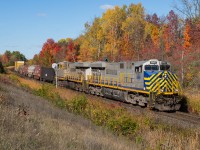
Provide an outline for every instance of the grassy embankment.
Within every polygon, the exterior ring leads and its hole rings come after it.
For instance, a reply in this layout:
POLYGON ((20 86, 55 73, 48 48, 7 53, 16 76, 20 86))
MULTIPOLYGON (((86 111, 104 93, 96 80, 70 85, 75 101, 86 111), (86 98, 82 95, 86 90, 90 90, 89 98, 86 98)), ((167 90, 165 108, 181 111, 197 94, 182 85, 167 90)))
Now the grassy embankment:
POLYGON ((195 113, 200 115, 200 89, 196 89, 188 88, 189 89, 185 89, 183 94, 184 94, 186 101, 188 105, 188 111, 191 112, 195 113))
POLYGON ((28 80, 12 75, 5 77, 1 77, 1 81, 6 80, 11 80, 17 85, 31 91, 35 94, 43 97, 47 99, 53 103, 60 108, 65 109, 76 114, 81 115, 87 118, 97 125, 102 126, 114 132, 115 134, 124 136, 138 145, 143 148, 154 149, 159 149, 163 148, 172 149, 196 149, 200 148, 199 141, 199 132, 191 129, 184 129, 164 123, 159 120, 156 120, 150 112, 147 116, 135 114, 131 114, 124 108, 117 104, 112 104, 108 105, 107 103, 93 99, 87 99, 85 95, 78 96, 76 92, 70 91, 63 88, 58 88, 57 90, 54 86, 47 84, 42 84, 34 81, 28 80))
POLYGON ((108 132, 101 128, 96 126, 89 121, 80 116, 75 115, 57 107, 53 106, 50 102, 46 101, 42 98, 29 93, 20 88, 16 87, 11 84, 5 84, 0 82, 0 149, 3 150, 26 149, 24 150, 33 149, 63 150, 65 149, 69 150, 74 149, 94 149, 98 150, 105 149, 111 150, 120 149, 127 150, 137 148, 129 140, 129 142, 124 138, 120 138, 108 132))

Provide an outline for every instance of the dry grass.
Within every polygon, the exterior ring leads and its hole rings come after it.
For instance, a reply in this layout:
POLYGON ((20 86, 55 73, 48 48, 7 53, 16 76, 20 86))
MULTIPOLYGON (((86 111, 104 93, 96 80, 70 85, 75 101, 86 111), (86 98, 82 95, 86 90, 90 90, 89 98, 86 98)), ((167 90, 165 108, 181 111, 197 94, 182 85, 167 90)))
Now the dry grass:
POLYGON ((200 89, 195 89, 189 88, 191 89, 185 89, 184 92, 185 90, 184 94, 186 97, 188 102, 189 110, 190 111, 196 113, 200 115, 200 89))
POLYGON ((128 147, 126 142, 107 133, 102 133, 99 131, 95 131, 90 128, 94 128, 92 125, 84 128, 81 124, 77 124, 76 119, 72 118, 68 121, 60 119, 55 119, 48 116, 43 116, 39 114, 34 114, 33 112, 28 116, 24 116, 18 115, 18 111, 14 111, 12 107, 6 108, 1 109, 0 114, 1 114, 0 121, 1 121, 0 126, 1 127, 0 134, 1 134, 0 139, 0 145, 1 149, 61 149, 59 150, 68 149, 131 149, 130 142, 128 147), (4 116, 9 115, 9 118, 4 116))
POLYGON ((56 91, 60 96, 61 98, 66 100, 70 100, 77 96, 78 96, 77 92, 76 92, 72 90, 68 90, 66 93, 66 88, 58 87, 59 88, 55 89, 55 93, 56 91))
MULTIPOLYGON (((54 92, 54 93, 58 93, 62 99, 70 100, 71 99, 75 97, 76 95, 77 97, 77 92, 76 92, 72 90, 70 92, 66 92, 66 88, 60 87, 59 87, 56 89, 54 85, 50 84, 47 85, 51 88, 53 88, 54 92)), ((31 89, 37 90, 41 88, 42 86, 43 85, 39 82, 34 80, 28 80, 24 78, 20 78, 12 75, 9 77, 13 78, 13 77, 18 79, 18 82, 23 86, 27 87, 31 87, 31 89)), ((48 83, 43 83, 46 84, 48 83)))
POLYGON ((25 86, 29 86, 36 90, 39 90, 37 89, 41 88, 41 83, 37 82, 33 80, 28 80, 24 78, 18 78, 20 84, 24 85, 25 86))
POLYGON ((158 121, 156 124, 154 116, 150 114, 149 113, 146 117, 146 118, 150 118, 147 120, 151 120, 150 122, 146 121, 145 117, 141 118, 139 119, 141 120, 140 129, 136 132, 140 133, 139 136, 140 134, 142 139, 143 138, 142 144, 146 146, 143 147, 149 147, 153 149, 167 149, 180 150, 184 149, 193 150, 200 149, 200 137, 199 133, 200 133, 199 129, 194 130, 186 129, 165 123, 158 121))
MULTIPOLYGON (((62 113, 62 117, 56 113, 55 109, 49 111, 49 104, 45 101, 40 100, 40 101, 33 102, 34 99, 30 99, 24 92, 23 97, 29 98, 31 102, 25 104, 32 107, 36 107, 37 112, 39 111, 45 110, 45 116, 37 115, 37 114, 32 116, 33 123, 30 123, 30 128, 32 124, 36 124, 36 127, 39 123, 39 131, 42 133, 39 139, 43 144, 47 141, 52 144, 53 149, 67 149, 65 148, 72 149, 133 149, 133 144, 135 149, 136 149, 135 145, 141 149, 189 149, 193 150, 200 149, 200 135, 198 130, 180 128, 169 123, 164 123, 160 120, 156 120, 154 115, 149 112, 145 115, 137 115, 124 113, 127 115, 131 116, 133 120, 137 122, 138 126, 135 134, 130 139, 133 141, 127 141, 122 138, 118 138, 112 135, 104 130, 100 129, 103 132, 98 132, 99 128, 97 128, 90 123, 86 123, 83 118, 79 116, 75 116, 65 111, 56 110, 62 113), (66 122, 63 115, 68 117, 66 122), (48 136, 47 140, 43 139, 48 136), (43 108, 48 106, 48 109, 43 108), (33 122, 37 119, 36 123, 33 122)), ((109 105, 105 102, 94 100, 88 100, 89 104, 93 106, 94 114, 100 115, 100 119, 104 118, 102 113, 106 113, 107 110, 114 110, 121 107, 121 106, 114 104, 109 105)), ((52 91, 60 94, 62 99, 66 100, 70 100, 75 96, 77 96, 77 93, 67 89, 61 88, 56 89, 53 87, 52 91)), ((27 85, 28 88, 39 89, 42 85, 38 83, 33 83, 36 81, 26 81, 26 79, 18 79, 22 85, 27 85)), ((49 148, 47 144, 43 145, 32 137, 32 133, 27 138, 33 138, 33 141, 37 141, 35 145, 39 145, 39 147, 44 149, 49 148)), ((13 97, 17 98, 17 95, 13 95, 13 97)), ((28 128, 27 132, 32 130, 27 127, 28 128)), ((25 146, 31 143, 26 143, 25 146)), ((20 119, 16 119, 18 120, 16 122, 20 121, 20 119)), ((19 128, 21 127, 17 127, 16 130, 19 128)), ((121 115, 123 115, 123 111, 121 115)), ((194 101, 198 102, 197 100, 194 101)))
POLYGON ((74 115, 63 110, 56 108, 48 102, 40 98, 25 92, 25 91, 10 86, 4 87, 2 91, 2 85, 1 83, 0 96, 0 136, 0 149, 6 149, 4 150, 13 149, 57 149, 61 150, 66 149, 95 149, 99 150, 104 149, 109 149, 113 150, 118 149, 136 149, 137 147, 130 141, 128 141, 122 137, 120 137, 113 135, 109 132, 94 125, 89 121, 86 120, 79 116, 74 115))

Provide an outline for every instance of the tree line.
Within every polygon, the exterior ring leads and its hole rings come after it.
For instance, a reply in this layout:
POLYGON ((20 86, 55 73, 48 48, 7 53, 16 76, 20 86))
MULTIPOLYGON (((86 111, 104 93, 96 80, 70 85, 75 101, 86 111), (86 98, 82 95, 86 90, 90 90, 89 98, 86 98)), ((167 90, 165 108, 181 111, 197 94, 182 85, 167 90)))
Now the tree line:
POLYGON ((161 60, 169 61, 174 66, 173 70, 177 73, 184 85, 195 85, 200 86, 200 42, 200 0, 180 0, 182 5, 179 7, 175 6, 166 16, 159 17, 156 13, 152 14, 147 14, 141 3, 137 4, 131 4, 128 6, 125 5, 121 7, 117 6, 104 12, 101 17, 94 18, 92 22, 86 22, 84 33, 75 39, 68 38, 59 40, 57 42, 52 39, 47 39, 39 53, 34 55, 33 59, 28 62, 31 64, 39 64, 45 66, 51 66, 52 63, 57 62, 64 61, 64 60, 73 62, 78 61, 102 61, 107 60, 111 62, 145 60, 155 58, 161 60), (179 16, 183 13, 183 17, 179 16))
POLYGON ((0 55, 0 61, 3 66, 13 66, 15 63, 15 61, 27 61, 26 57, 18 51, 13 51, 7 50, 3 53, 5 54, 0 55))
MULTIPOLYGON (((101 61, 106 59, 111 62, 145 60, 155 58, 171 62, 174 67, 174 70, 185 84, 195 84, 197 79, 199 82, 200 50, 200 23, 199 14, 191 15, 191 11, 187 10, 188 16, 184 18, 181 17, 172 10, 165 16, 159 17, 156 13, 152 14, 146 14, 144 8, 141 3, 137 4, 132 4, 128 6, 125 5, 121 7, 116 6, 112 9, 108 9, 101 17, 97 17, 91 22, 85 22, 85 32, 75 39, 68 38, 59 40, 57 43, 52 39, 48 39, 44 44, 40 53, 34 56, 31 63, 37 63, 48 67, 52 62, 56 62, 65 60, 74 62, 75 61, 101 61)), ((176 7, 177 10, 181 10, 181 8, 176 7)))

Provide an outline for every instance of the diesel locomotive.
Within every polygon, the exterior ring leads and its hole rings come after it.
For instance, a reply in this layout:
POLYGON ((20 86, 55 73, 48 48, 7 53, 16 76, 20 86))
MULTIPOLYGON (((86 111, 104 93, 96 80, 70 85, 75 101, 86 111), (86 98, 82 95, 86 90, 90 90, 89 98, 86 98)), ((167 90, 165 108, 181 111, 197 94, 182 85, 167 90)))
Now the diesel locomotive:
POLYGON ((58 85, 67 87, 76 90, 81 91, 95 95, 102 96, 108 98, 114 99, 125 102, 144 107, 147 107, 161 111, 175 111, 180 109, 181 93, 181 89, 178 80, 177 76, 171 70, 171 64, 165 61, 160 61, 156 59, 152 59, 145 61, 123 62, 106 62, 102 61, 92 62, 74 62, 74 63, 65 61, 57 63, 57 65, 54 64, 55 73, 58 85))

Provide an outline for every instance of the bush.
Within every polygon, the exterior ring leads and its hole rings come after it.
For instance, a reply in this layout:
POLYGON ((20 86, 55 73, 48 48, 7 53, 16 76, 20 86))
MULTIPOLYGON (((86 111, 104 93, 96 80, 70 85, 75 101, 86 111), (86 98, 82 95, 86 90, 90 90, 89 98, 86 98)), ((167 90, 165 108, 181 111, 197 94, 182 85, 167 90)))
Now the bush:
POLYGON ((69 110, 77 114, 85 113, 84 112, 84 111, 88 103, 86 97, 84 96, 78 96, 76 97, 69 102, 68 102, 66 106, 68 110, 69 110))
POLYGON ((66 107, 66 103, 65 102, 60 96, 57 92, 51 92, 53 91, 53 87, 50 85, 46 84, 42 84, 42 87, 36 90, 34 90, 34 94, 38 96, 40 96, 51 101, 57 106, 61 108, 65 108, 66 107))
POLYGON ((109 119, 106 126, 110 129, 119 134, 125 135, 128 136, 126 135, 130 135, 134 134, 137 128, 137 124, 133 119, 128 116, 125 116, 124 115, 117 117, 113 117, 109 119))
POLYGON ((80 96, 76 97, 66 104, 68 110, 77 114, 81 114, 85 116, 97 125, 106 127, 107 128, 113 131, 119 135, 123 135, 127 136, 131 135, 132 137, 138 126, 138 125, 134 119, 129 115, 127 114, 126 110, 120 107, 114 108, 107 107, 103 105, 93 102, 87 100, 85 96, 80 96))
POLYGON ((42 87, 38 89, 34 90, 34 94, 35 94, 44 98, 48 98, 49 100, 49 97, 52 101, 53 97, 52 96, 53 92, 51 91, 53 91, 50 86, 51 85, 43 84, 42 83, 42 87))
POLYGON ((1 61, 0 63, 0 73, 5 73, 4 67, 3 66, 1 61))
POLYGON ((60 108, 65 108, 66 106, 66 102, 62 99, 58 93, 54 93, 56 94, 53 94, 53 100, 54 104, 60 108))
POLYGON ((10 75, 9 78, 10 78, 12 82, 19 83, 19 81, 18 76, 14 75, 10 75))

